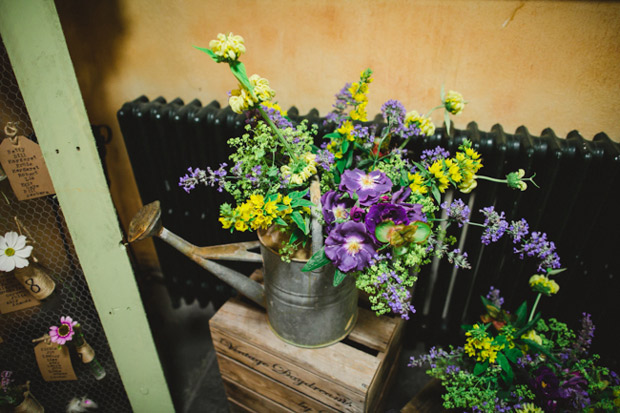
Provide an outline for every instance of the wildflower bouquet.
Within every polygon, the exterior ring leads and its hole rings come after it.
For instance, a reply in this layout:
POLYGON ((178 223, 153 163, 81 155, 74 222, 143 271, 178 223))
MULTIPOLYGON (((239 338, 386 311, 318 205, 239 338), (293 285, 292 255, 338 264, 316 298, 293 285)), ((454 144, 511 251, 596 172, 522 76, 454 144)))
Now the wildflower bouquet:
POLYGON ((25 385, 14 385, 14 379, 12 378, 13 372, 8 370, 3 370, 0 374, 0 406, 17 406, 23 401, 24 397, 25 385))
MULTIPOLYGON (((465 332, 465 345, 458 347, 450 346, 448 351, 432 347, 429 353, 418 358, 412 357, 409 366, 414 367, 430 364, 427 374, 439 380, 444 390, 443 406, 448 409, 457 409, 475 412, 536 412, 617 411, 620 407, 620 381, 616 373, 598 364, 599 355, 588 353, 595 329, 589 314, 584 313, 580 330, 576 333, 564 323, 554 318, 545 319, 536 310, 541 297, 556 294, 560 287, 552 277, 562 270, 549 268, 541 274, 532 275, 528 283, 537 295, 530 311, 525 301, 513 313, 503 308, 504 301, 499 290, 492 287, 486 297, 480 297, 486 311, 477 324, 461 326, 465 332)), ((548 259, 549 245, 545 234, 533 233, 521 253, 541 258, 542 266, 548 259)))
MULTIPOLYGON (((414 309, 410 302, 410 289, 416 280, 416 271, 434 256, 444 256, 457 265, 468 267, 466 255, 457 250, 448 251, 435 219, 443 195, 449 187, 468 193, 476 187, 483 160, 466 139, 453 155, 441 148, 425 152, 414 160, 407 148, 410 141, 435 134, 435 127, 430 117, 433 110, 442 109, 448 134, 451 125, 450 116, 461 113, 466 103, 459 92, 441 90, 441 103, 424 115, 406 109, 397 100, 390 100, 381 107, 383 123, 368 122, 367 106, 369 86, 373 80, 371 70, 362 71, 358 82, 349 83, 337 94, 333 110, 325 119, 327 129, 332 131, 324 136, 317 136, 317 126, 304 121, 295 125, 273 100, 275 93, 267 80, 255 74, 248 77, 245 67, 239 58, 246 51, 242 36, 221 34, 205 48, 197 48, 208 54, 215 62, 228 64, 239 85, 230 92, 228 102, 233 112, 246 114, 245 134, 227 141, 235 151, 230 157, 230 164, 224 162, 216 170, 191 168, 178 184, 188 192, 201 183, 233 195, 235 205, 221 204, 219 219, 224 228, 239 231, 277 232, 281 241, 275 250, 286 260, 294 259, 309 260, 303 270, 311 271, 330 264, 335 266, 334 286, 347 277, 355 277, 357 287, 369 293, 373 308, 379 315, 391 311, 406 318, 414 309), (310 255, 310 223, 313 217, 323 225, 324 247, 310 255), (321 191, 320 207, 309 200, 310 182, 319 182, 321 191)), ((522 170, 500 180, 517 189, 525 190, 527 178, 522 170)))

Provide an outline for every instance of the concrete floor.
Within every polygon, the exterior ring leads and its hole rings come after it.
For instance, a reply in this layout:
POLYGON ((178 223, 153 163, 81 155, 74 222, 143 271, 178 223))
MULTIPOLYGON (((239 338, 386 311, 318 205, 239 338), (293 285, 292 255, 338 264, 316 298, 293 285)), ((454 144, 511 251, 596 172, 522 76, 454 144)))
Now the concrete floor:
MULTIPOLYGON (((216 359, 209 331, 208 322, 214 311, 211 305, 206 308, 200 308, 198 304, 185 305, 173 310, 165 289, 154 282, 149 282, 147 288, 143 288, 143 299, 172 397, 177 413, 223 413, 229 410, 216 359)), ((386 399, 383 412, 396 413, 429 381, 422 368, 408 368, 407 363, 411 355, 419 355, 424 349, 420 343, 409 343, 405 342, 400 356, 397 377, 386 399)))

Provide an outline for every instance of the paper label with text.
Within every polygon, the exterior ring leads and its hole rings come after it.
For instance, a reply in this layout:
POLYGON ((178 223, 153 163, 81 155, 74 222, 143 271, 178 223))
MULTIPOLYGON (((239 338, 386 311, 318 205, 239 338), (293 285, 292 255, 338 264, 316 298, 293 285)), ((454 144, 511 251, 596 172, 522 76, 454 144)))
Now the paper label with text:
POLYGON ((34 349, 36 360, 42 376, 45 381, 66 381, 77 380, 71 361, 69 351, 66 346, 59 346, 53 343, 39 342, 34 349))
POLYGON ((19 282, 13 275, 12 273, 0 273, 0 314, 4 314, 40 305, 40 301, 34 298, 19 282))
POLYGON ((0 144, 0 162, 8 178, 17 199, 21 201, 41 197, 55 193, 52 182, 43 157, 39 145, 24 136, 19 136, 14 139, 4 139, 0 144))

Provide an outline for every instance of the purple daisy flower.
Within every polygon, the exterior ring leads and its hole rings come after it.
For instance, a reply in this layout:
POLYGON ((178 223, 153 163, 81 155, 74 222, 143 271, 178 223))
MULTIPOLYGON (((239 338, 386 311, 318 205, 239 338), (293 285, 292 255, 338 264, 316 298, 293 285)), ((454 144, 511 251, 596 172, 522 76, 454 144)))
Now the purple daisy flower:
POLYGON ((345 273, 362 270, 368 266, 375 253, 372 240, 366 231, 365 224, 350 221, 343 223, 337 223, 334 227, 325 241, 325 254, 339 270, 345 273))
POLYGON ((73 327, 77 325, 77 322, 72 320, 72 318, 68 316, 62 316, 60 320, 62 325, 58 326, 51 326, 49 331, 50 341, 60 345, 64 345, 67 341, 71 341, 75 332, 73 327))
POLYGON ((330 232, 335 222, 341 222, 349 218, 349 209, 354 205, 354 201, 349 198, 342 198, 340 193, 332 190, 325 193, 321 196, 322 213, 326 223, 327 233, 330 232))
POLYGON ((360 204, 363 206, 368 206, 377 202, 382 195, 390 191, 392 186, 391 180, 382 171, 374 171, 367 173, 356 168, 356 169, 344 171, 341 177, 340 190, 348 192, 352 199, 356 193, 360 204))

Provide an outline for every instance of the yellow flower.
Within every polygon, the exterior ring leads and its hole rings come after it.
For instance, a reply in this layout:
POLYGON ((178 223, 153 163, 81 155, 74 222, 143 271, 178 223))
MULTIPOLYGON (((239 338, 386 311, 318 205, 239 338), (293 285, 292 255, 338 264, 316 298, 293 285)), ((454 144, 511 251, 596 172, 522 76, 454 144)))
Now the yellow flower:
POLYGON ((265 214, 275 216, 277 212, 277 204, 275 200, 271 201, 265 202, 264 209, 265 214))
POLYGON ((462 95, 458 92, 450 90, 445 96, 444 105, 447 111, 453 114, 457 115, 461 113, 464 108, 466 102, 464 100, 462 95))
POLYGON ((249 202, 253 208, 258 209, 262 208, 264 204, 264 198, 262 195, 258 194, 252 194, 254 195, 250 195, 249 202))
POLYGON ((281 116, 285 117, 289 114, 282 109, 280 105, 272 101, 265 101, 260 104, 266 108, 268 108, 272 109, 280 114, 281 116))
POLYGON ((427 170, 437 179, 438 183, 438 187, 439 191, 443 193, 447 189, 449 185, 449 180, 445 173, 443 169, 444 167, 442 160, 436 160, 427 170))
POLYGON ((223 230, 224 229, 228 229, 232 226, 233 222, 227 218, 223 217, 220 217, 219 220, 221 222, 223 230))
POLYGON ((409 186, 413 193, 425 194, 428 192, 428 188, 425 184, 424 178, 418 173, 413 174, 409 173, 408 176, 409 181, 411 182, 409 186))
POLYGON ((524 403, 521 408, 515 410, 516 412, 521 413, 544 413, 544 410, 543 410, 532 403, 524 403))
POLYGON ((254 95, 257 99, 256 103, 272 100, 275 95, 275 91, 270 88, 268 79, 262 78, 258 74, 254 74, 249 77, 249 81, 253 88, 254 95))
POLYGON ((241 220, 235 222, 235 230, 243 232, 247 230, 248 229, 248 225, 243 221, 239 221, 241 220))
POLYGON ((533 329, 531 330, 521 336, 522 339, 525 339, 530 340, 538 344, 538 345, 542 345, 542 339, 533 329))
POLYGON ((226 60, 233 61, 238 60, 241 54, 245 53, 244 39, 241 36, 230 33, 227 35, 221 33, 217 35, 217 39, 211 40, 209 44, 209 47, 214 54, 226 60))
POLYGON ((546 275, 535 274, 530 278, 529 283, 533 290, 540 293, 550 296, 557 293, 560 287, 555 281, 550 279, 546 275))
POLYGON ((420 130, 423 135, 428 136, 432 136, 435 131, 435 126, 430 118, 419 114, 416 110, 408 112, 405 117, 405 124, 408 126, 413 124, 420 130))
POLYGON ((354 126, 352 122, 347 120, 337 129, 337 132, 344 136, 347 139, 351 141, 354 140, 352 133, 354 126))
POLYGON ((309 152, 306 153, 298 160, 296 165, 283 165, 280 169, 283 176, 289 178, 289 182, 296 185, 301 185, 317 172, 317 168, 316 155, 309 152))

